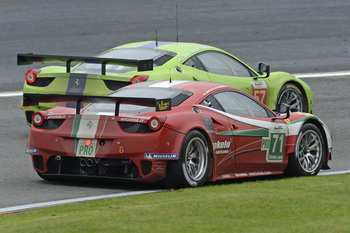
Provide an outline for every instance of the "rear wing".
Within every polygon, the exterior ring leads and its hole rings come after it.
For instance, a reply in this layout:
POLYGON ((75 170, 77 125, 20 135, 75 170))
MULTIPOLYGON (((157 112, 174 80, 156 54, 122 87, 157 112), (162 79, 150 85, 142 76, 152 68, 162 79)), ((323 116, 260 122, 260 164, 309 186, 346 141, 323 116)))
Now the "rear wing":
POLYGON ((81 108, 81 103, 113 103, 116 105, 115 110, 115 116, 119 116, 119 108, 120 104, 126 104, 139 105, 151 107, 155 107, 157 111, 166 111, 171 110, 171 99, 142 98, 134 97, 123 97, 101 96, 87 96, 65 95, 56 95, 34 94, 27 94, 23 93, 23 106, 30 106, 37 105, 41 102, 51 103, 54 102, 70 102, 77 103, 76 108, 76 114, 80 114, 81 108))
POLYGON ((56 63, 54 62, 66 63, 66 72, 70 74, 71 67, 71 63, 86 63, 101 64, 101 74, 104 75, 106 74, 106 64, 110 64, 126 66, 131 67, 137 67, 137 71, 144 71, 153 70, 153 59, 143 60, 121 59, 107 58, 93 57, 71 56, 47 55, 29 53, 27 54, 17 54, 17 65, 30 65, 35 62, 42 63, 56 63))

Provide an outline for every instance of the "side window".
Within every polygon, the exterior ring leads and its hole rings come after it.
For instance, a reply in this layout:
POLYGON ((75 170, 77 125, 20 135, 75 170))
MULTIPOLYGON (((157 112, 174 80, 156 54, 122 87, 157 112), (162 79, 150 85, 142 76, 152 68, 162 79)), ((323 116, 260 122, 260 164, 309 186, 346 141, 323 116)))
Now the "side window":
POLYGON ((211 96, 209 96, 200 103, 202 105, 216 109, 222 111, 224 111, 217 101, 214 97, 210 95, 211 96))
POLYGON ((184 65, 186 65, 200 70, 205 71, 206 71, 202 64, 201 63, 196 56, 194 56, 188 59, 188 60, 184 62, 184 65))
POLYGON ((245 66, 235 59, 225 54, 220 52, 213 51, 211 52, 204 52, 197 55, 198 58, 208 72, 221 75, 233 76, 242 77, 251 77, 251 72, 245 66))
POLYGON ((270 117, 270 116, 263 106, 262 106, 254 100, 240 93, 231 91, 226 91, 228 92, 220 92, 216 94, 214 94, 215 99, 217 100, 224 109, 225 112, 232 114, 241 116, 254 117, 265 118, 270 117))

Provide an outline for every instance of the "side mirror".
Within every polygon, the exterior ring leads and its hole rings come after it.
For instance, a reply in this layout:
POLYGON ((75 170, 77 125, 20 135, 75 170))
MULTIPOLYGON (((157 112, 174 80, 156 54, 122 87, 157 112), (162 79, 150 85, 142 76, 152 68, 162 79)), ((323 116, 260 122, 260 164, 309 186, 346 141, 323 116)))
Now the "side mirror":
POLYGON ((288 119, 290 116, 290 106, 284 103, 280 104, 277 107, 277 108, 276 112, 280 114, 286 114, 286 116, 284 117, 279 117, 273 118, 273 120, 280 119, 288 119))
POLYGON ((265 78, 269 77, 270 73, 270 66, 263 63, 259 63, 258 68, 259 75, 260 73, 261 75, 265 73, 266 73, 266 74, 265 78))

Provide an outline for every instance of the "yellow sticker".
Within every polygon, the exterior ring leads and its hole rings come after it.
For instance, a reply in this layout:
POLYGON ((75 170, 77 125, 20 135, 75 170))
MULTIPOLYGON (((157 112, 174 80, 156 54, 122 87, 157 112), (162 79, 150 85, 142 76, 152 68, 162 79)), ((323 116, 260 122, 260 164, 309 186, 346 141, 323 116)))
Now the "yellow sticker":
POLYGON ((161 100, 157 100, 156 103, 156 111, 164 111, 171 110, 171 99, 163 99, 161 100))

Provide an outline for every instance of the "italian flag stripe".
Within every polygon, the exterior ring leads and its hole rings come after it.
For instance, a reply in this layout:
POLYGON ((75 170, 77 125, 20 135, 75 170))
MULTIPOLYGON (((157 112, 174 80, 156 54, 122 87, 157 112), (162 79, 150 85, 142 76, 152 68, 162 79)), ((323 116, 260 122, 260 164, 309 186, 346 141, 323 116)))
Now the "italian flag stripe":
POLYGON ((76 115, 74 120, 73 123, 72 136, 72 138, 76 138, 79 130, 80 122, 82 118, 82 115, 78 114, 79 115, 76 115))

